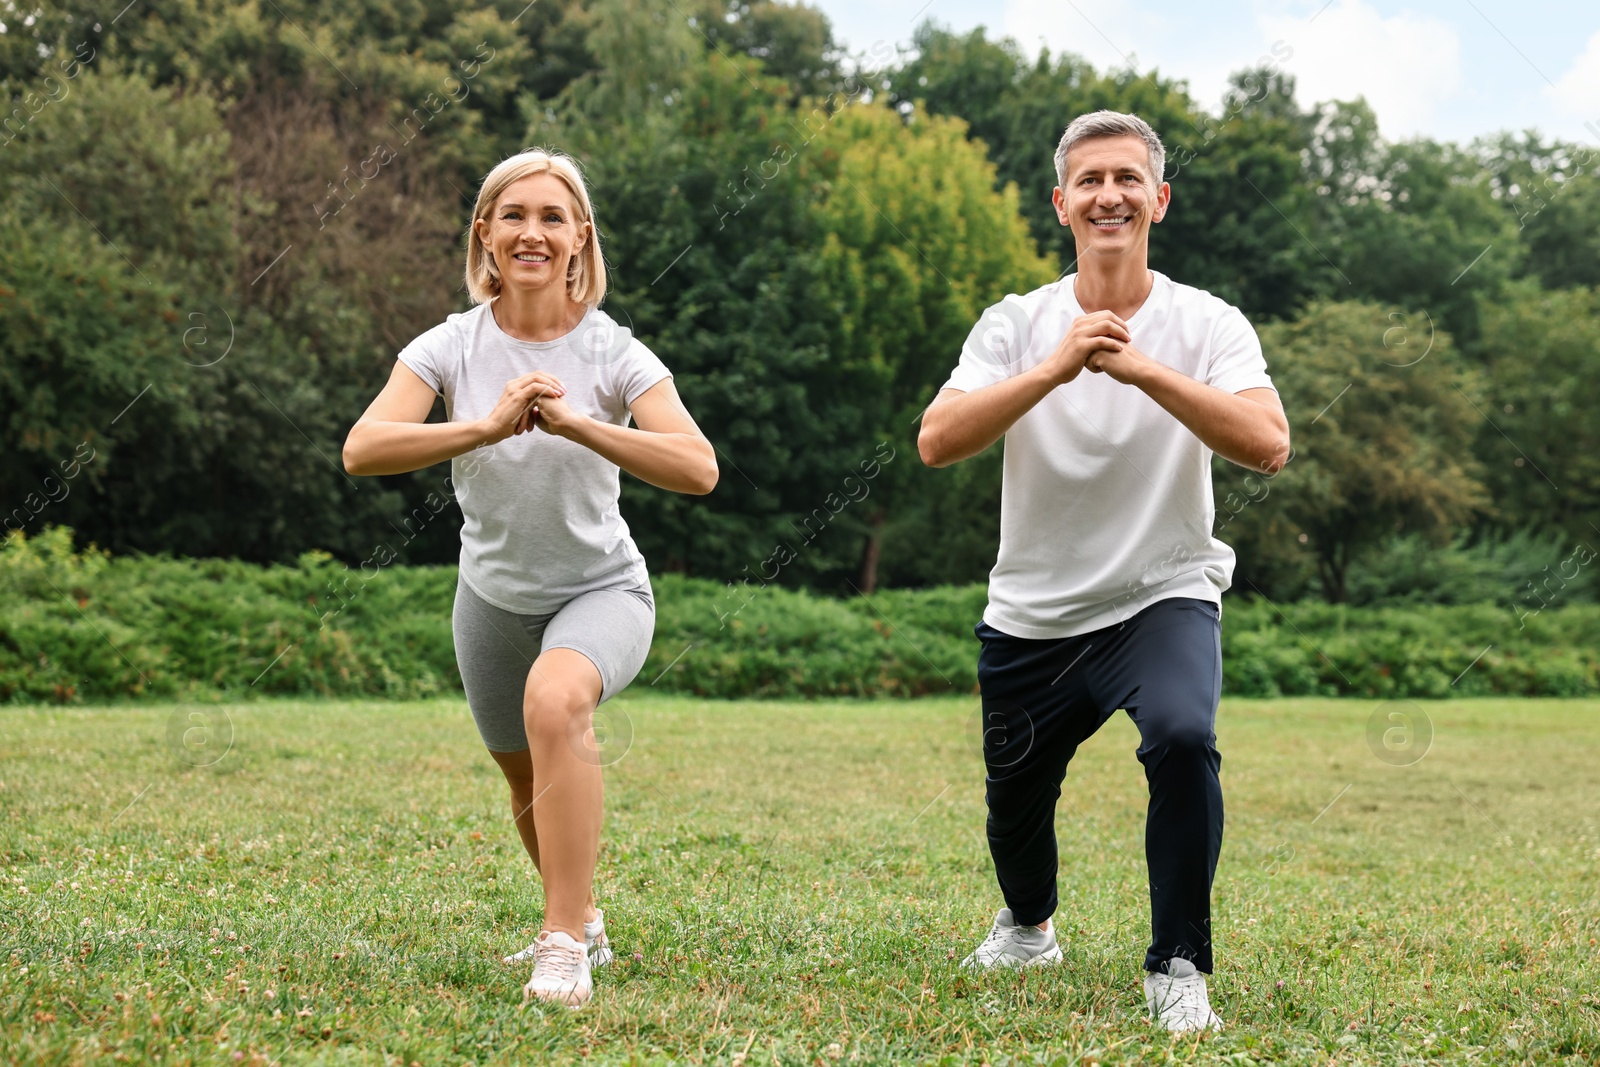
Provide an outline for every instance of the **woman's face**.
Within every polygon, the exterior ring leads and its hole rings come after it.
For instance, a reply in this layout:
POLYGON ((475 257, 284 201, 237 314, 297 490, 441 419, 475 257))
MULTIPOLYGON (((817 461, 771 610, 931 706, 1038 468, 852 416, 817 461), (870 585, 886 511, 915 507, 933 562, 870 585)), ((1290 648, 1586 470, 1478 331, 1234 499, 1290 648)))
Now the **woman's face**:
POLYGON ((571 259, 589 239, 590 222, 579 222, 573 197, 566 183, 547 171, 518 180, 503 191, 489 216, 475 221, 475 232, 492 257, 504 286, 533 290, 558 285, 564 293, 571 259))

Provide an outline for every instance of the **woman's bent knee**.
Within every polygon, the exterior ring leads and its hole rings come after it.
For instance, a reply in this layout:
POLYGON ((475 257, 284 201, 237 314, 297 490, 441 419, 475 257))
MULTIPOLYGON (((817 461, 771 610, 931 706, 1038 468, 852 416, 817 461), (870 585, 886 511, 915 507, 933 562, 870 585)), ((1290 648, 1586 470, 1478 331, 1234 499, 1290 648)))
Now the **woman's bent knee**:
POLYGON ((530 741, 542 747, 554 742, 562 742, 575 732, 580 735, 592 716, 595 705, 589 695, 576 686, 530 685, 524 704, 524 717, 530 741))

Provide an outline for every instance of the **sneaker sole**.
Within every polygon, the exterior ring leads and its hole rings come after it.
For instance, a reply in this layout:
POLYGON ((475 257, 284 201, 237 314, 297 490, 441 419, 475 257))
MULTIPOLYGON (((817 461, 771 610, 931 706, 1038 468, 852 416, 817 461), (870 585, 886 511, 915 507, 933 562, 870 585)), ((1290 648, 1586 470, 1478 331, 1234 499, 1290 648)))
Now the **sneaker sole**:
MULTIPOLYGON (((591 968, 604 966, 614 961, 614 955, 608 944, 596 946, 589 951, 589 959, 591 968)), ((510 965, 519 965, 527 963, 533 959, 533 952, 520 952, 502 958, 502 963, 510 965)))
POLYGON ((565 993, 556 992, 542 993, 534 990, 530 983, 523 986, 523 1001, 540 1001, 561 1006, 571 1010, 579 1010, 586 1006, 592 998, 592 990, 588 995, 584 995, 573 1001, 573 997, 578 996, 577 989, 572 989, 565 993))
POLYGON ((1209 1020, 1203 1025, 1181 1025, 1176 1027, 1167 1025, 1157 1012, 1151 1002, 1151 996, 1147 990, 1146 997, 1147 1012, 1150 1023, 1161 1026, 1170 1033, 1187 1033, 1216 1032, 1224 1029, 1224 1024, 1217 1014, 1212 1010, 1209 1020))
POLYGON ((960 965, 966 970, 1016 969, 1057 964, 1063 960, 1063 955, 1058 944, 1049 949, 1025 960, 1019 960, 1013 956, 1003 956, 988 964, 979 963, 974 956, 968 956, 960 965))

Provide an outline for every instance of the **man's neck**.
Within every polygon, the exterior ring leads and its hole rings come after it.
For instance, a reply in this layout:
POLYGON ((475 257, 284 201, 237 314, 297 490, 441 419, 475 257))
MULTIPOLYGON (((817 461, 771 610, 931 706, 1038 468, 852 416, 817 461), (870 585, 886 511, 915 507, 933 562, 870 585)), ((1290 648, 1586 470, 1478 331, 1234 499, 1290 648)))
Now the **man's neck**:
POLYGON ((1111 263, 1096 262, 1093 258, 1081 258, 1074 285, 1074 296, 1085 314, 1108 309, 1125 320, 1131 318, 1147 300, 1153 288, 1154 277, 1148 268, 1146 256, 1130 256, 1111 263))

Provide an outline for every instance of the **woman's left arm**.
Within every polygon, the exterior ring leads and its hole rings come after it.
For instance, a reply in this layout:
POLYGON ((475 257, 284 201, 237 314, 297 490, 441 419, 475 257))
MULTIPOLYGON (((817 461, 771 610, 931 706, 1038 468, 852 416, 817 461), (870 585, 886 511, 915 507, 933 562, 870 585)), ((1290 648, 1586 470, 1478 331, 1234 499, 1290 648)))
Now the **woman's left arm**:
POLYGON ((715 452, 683 404, 669 376, 639 395, 629 407, 637 428, 618 426, 575 412, 565 398, 540 397, 534 424, 541 429, 583 445, 635 476, 668 491, 699 495, 710 493, 720 477, 715 452))

